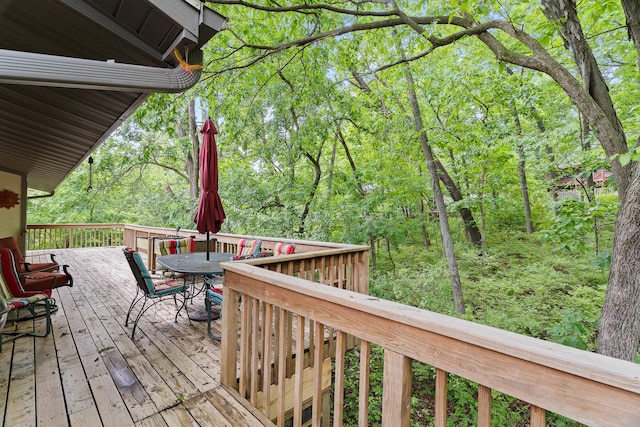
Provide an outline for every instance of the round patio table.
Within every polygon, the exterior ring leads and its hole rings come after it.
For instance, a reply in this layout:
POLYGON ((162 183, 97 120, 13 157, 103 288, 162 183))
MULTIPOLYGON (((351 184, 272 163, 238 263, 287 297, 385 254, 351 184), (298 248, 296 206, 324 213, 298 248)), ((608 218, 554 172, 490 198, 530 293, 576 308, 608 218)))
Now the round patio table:
MULTIPOLYGON (((194 252, 192 253, 174 254, 159 256, 156 260, 159 264, 175 272, 184 274, 210 276, 223 274, 223 270, 218 263, 233 260, 233 255, 229 253, 213 252, 209 252, 209 259, 208 261, 206 252, 194 252)), ((189 313, 189 319, 197 321, 207 321, 207 314, 206 310, 199 310, 189 313)))

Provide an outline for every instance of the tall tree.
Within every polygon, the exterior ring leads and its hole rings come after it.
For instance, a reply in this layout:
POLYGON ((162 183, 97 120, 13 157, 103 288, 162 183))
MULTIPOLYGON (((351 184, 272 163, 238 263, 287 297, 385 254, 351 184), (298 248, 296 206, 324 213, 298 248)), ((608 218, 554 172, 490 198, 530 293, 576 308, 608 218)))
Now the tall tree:
MULTIPOLYGON (((574 76, 566 57, 544 45, 551 39, 549 28, 540 21, 530 24, 529 20, 539 12, 538 4, 523 2, 500 2, 500 9, 492 10, 487 3, 471 4, 467 2, 414 7, 407 3, 387 8, 377 1, 358 2, 351 7, 349 3, 324 4, 295 3, 285 6, 273 5, 265 6, 237 0, 215 0, 211 4, 237 6, 283 19, 294 14, 301 20, 301 24, 276 34, 277 40, 267 43, 260 42, 260 28, 254 27, 242 34, 234 33, 233 52, 214 65, 219 67, 214 73, 243 69, 291 50, 300 54, 315 43, 326 43, 329 39, 340 36, 340 42, 351 43, 363 32, 379 32, 389 28, 410 29, 415 33, 402 42, 413 47, 411 56, 378 62, 374 71, 381 72, 403 63, 422 60, 447 46, 460 45, 458 41, 475 38, 493 53, 498 61, 541 72, 555 81, 588 122, 610 162, 620 197, 620 207, 616 224, 611 270, 603 312, 599 341, 599 351, 607 355, 634 361, 640 335, 640 251, 636 244, 640 239, 640 166, 628 153, 626 137, 600 68, 585 36, 575 2, 571 0, 550 0, 543 3, 559 19, 552 21, 562 32, 573 54, 573 65, 580 69, 580 77, 590 79, 586 85, 574 76), (540 41, 529 34, 528 27, 539 36, 540 41)), ((622 0, 622 8, 628 19, 626 24, 637 54, 640 50, 637 0, 622 0)), ((610 2, 588 4, 591 9, 599 8, 602 13, 623 13, 610 2)), ((459 59, 463 64, 465 59, 462 54, 459 59)))
MULTIPOLYGON (((427 136, 423 122, 422 115, 418 101, 413 76, 411 72, 409 64, 405 62, 403 67, 414 122, 429 173, 432 184, 432 188, 438 213, 442 240, 446 258, 448 264, 455 309, 460 314, 465 314, 465 307, 461 282, 454 248, 454 244, 450 228, 447 211, 442 192, 438 172, 432 149, 427 136)), ((401 52, 401 56, 404 57, 404 52, 401 52)))

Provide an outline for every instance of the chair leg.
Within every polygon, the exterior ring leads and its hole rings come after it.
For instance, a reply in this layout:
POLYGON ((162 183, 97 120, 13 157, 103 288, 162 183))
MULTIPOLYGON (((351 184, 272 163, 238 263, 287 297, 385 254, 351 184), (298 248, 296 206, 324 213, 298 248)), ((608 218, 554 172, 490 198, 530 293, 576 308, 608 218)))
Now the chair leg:
POLYGON ((51 331, 52 327, 51 316, 51 303, 49 299, 43 301, 45 305, 45 331, 42 333, 37 333, 35 330, 35 324, 33 332, 18 331, 6 332, 1 332, 1 335, 8 335, 9 337, 3 340, 0 336, 0 353, 2 350, 2 343, 12 341, 23 336, 44 337, 48 336, 51 331))
POLYGON ((211 328, 211 302, 209 298, 205 296, 205 308, 207 312, 207 332, 209 337, 212 337, 211 328))
POLYGON ((129 319, 133 309, 135 305, 138 302, 145 296, 143 295, 139 297, 138 298, 138 293, 140 292, 137 292, 132 301, 127 312, 125 323, 125 327, 128 326, 129 319))
POLYGON ((209 337, 216 340, 220 341, 221 337, 212 334, 211 329, 212 314, 213 300, 214 300, 222 307, 222 298, 209 298, 208 293, 205 297, 205 305, 207 313, 207 332, 209 337))
POLYGON ((145 300, 138 314, 135 319, 133 326, 131 337, 132 341, 134 339, 134 335, 137 327, 137 325, 142 316, 147 310, 155 305, 155 303, 152 304, 145 308, 146 304, 147 304, 148 300, 146 297, 145 300))
MULTIPOLYGON (((174 318, 174 323, 177 323, 177 319, 182 309, 183 309, 184 307, 187 318, 191 325, 191 320, 188 314, 188 307, 187 302, 189 299, 188 290, 185 290, 182 294, 183 300, 182 304, 178 309, 174 318)), ((174 294, 174 299, 176 298, 177 294, 174 294)))

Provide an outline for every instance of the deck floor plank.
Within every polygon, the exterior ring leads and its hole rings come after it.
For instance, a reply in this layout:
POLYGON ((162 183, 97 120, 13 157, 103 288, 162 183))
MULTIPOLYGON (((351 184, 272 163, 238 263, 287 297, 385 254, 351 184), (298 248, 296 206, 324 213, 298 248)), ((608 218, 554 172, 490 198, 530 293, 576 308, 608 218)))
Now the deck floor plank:
MULTIPOLYGON (((5 425, 10 426, 36 426, 35 387, 35 370, 34 337, 27 336, 19 338, 14 342, 14 352, 11 373, 9 383, 8 401, 12 403, 11 407, 8 407, 5 421, 5 425)), ((34 322, 31 320, 18 323, 17 331, 25 331, 32 330, 34 322)))
POLYGON ((134 423, 111 376, 108 374, 90 379, 91 388, 94 394, 103 425, 106 427, 133 427, 134 423))
POLYGON ((10 341, 3 344, 1 353, 0 354, 0 395, 2 399, 3 410, 0 413, 0 425, 4 425, 5 415, 7 404, 9 384, 11 372, 14 341, 10 341))
MULTIPOLYGON (((39 427, 58 426, 68 426, 68 421, 66 415, 64 393, 56 353, 54 334, 50 334, 46 337, 35 339, 35 351, 36 387, 36 402, 37 424, 39 427)), ((36 323, 39 330, 43 330, 45 318, 40 318, 36 323)))
MULTIPOLYGON (((57 260, 69 266, 74 278, 74 286, 53 291, 59 308, 52 316, 52 334, 44 338, 23 337, 4 344, 0 359, 0 426, 7 426, 122 426, 150 427, 187 426, 254 426, 273 425, 258 414, 254 414, 239 398, 219 384, 220 364, 220 343, 207 337, 206 322, 189 322, 185 315, 180 316, 178 323, 173 322, 174 308, 171 302, 163 302, 142 316, 134 341, 130 339, 131 325, 124 327, 126 312, 137 288, 120 247, 88 249, 57 250, 57 260)), ((204 306, 197 297, 188 309, 200 309, 204 306)), ((20 328, 33 328, 34 321, 16 323, 20 328)), ((37 319, 34 324, 39 331, 44 329, 43 319, 37 319)), ((213 325, 214 333, 219 333, 221 324, 218 320, 213 325)), ((8 324, 5 330, 16 329, 16 324, 8 324)))

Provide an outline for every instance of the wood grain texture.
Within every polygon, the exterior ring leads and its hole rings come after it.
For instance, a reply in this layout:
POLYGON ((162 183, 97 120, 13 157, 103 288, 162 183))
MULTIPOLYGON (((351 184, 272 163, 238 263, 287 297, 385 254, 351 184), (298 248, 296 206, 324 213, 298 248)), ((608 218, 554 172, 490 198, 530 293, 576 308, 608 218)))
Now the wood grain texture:
POLYGON ((241 293, 257 297, 276 306, 286 306, 290 311, 383 347, 397 353, 475 382, 580 422, 591 425, 636 425, 640 416, 640 366, 635 364, 454 318, 357 293, 326 286, 320 286, 292 277, 285 276, 244 264, 229 264, 225 273, 232 288, 241 293))
MULTIPOLYGON (((53 292, 59 308, 52 316, 52 333, 47 337, 22 337, 13 342, 5 343, 0 354, 0 393, 5 404, 0 412, 0 426, 77 426, 82 427, 116 426, 165 427, 179 425, 263 426, 273 424, 266 418, 260 417, 237 401, 240 397, 223 390, 219 382, 221 357, 220 342, 208 338, 204 322, 190 324, 183 314, 177 323, 173 323, 173 300, 167 300, 148 312, 141 321, 134 342, 130 338, 131 327, 124 327, 124 320, 128 306, 135 293, 135 282, 120 248, 102 248, 56 251, 58 261, 70 265, 76 282, 72 288, 61 288, 53 292)), ((7 325, 6 328, 44 329, 44 318, 7 325)), ((236 365, 228 369, 235 384, 236 365)), ((237 329, 227 334, 237 339, 237 329)), ((220 329, 222 324, 218 320, 213 327, 220 329)))

